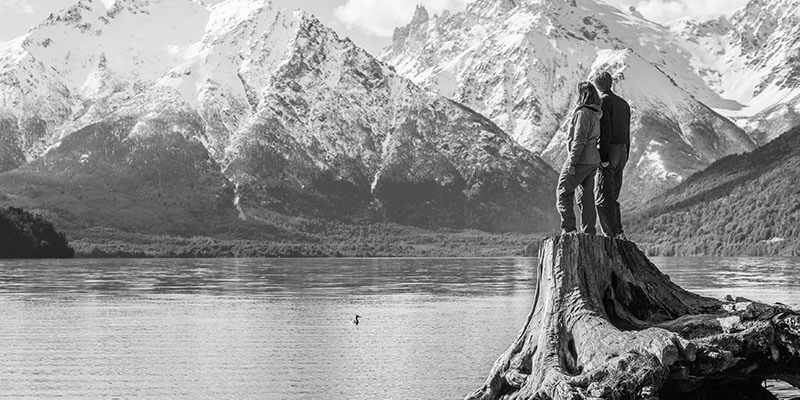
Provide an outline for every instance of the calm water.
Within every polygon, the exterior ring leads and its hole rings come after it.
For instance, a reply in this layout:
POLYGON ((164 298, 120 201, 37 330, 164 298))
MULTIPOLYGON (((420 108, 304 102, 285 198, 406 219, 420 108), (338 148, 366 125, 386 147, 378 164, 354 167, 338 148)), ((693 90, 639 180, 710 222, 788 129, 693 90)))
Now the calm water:
MULTIPOLYGON (((460 398, 481 385, 494 360, 507 348, 522 325, 531 305, 534 259, 348 259, 344 260, 96 260, 0 262, 0 355, 0 398, 130 398, 353 399, 460 398), (355 313, 364 317, 359 327, 349 323, 355 313)), ((691 290, 718 297, 730 294, 800 307, 800 259, 653 259, 677 283, 691 290)))

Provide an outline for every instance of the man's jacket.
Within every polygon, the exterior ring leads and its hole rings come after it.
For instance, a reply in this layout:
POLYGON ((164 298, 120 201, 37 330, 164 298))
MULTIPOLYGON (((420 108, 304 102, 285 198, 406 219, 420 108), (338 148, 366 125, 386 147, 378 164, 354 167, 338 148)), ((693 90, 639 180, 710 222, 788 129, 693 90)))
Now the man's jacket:
POLYGON ((601 130, 599 145, 600 157, 603 162, 609 162, 609 149, 610 145, 626 145, 630 152, 630 107, 626 101, 611 91, 601 94, 602 104, 602 117, 600 121, 600 132, 601 130))

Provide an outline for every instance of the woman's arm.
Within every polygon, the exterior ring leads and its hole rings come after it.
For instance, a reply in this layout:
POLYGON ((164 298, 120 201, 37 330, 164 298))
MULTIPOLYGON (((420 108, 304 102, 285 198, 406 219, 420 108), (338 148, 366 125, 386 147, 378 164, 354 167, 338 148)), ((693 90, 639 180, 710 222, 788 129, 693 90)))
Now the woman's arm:
POLYGON ((581 109, 576 110, 577 116, 573 132, 573 141, 568 160, 571 168, 576 167, 588 140, 591 127, 591 117, 588 110, 581 109))

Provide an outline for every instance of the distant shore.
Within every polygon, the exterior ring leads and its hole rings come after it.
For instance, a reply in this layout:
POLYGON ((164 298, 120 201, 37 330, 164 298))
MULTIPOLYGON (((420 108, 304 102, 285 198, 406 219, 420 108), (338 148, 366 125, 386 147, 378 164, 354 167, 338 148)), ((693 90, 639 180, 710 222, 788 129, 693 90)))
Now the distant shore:
POLYGON ((290 239, 268 238, 261 240, 204 236, 186 237, 130 233, 104 229, 68 233, 70 244, 74 249, 78 258, 253 258, 304 257, 513 257, 536 256, 537 246, 543 235, 514 233, 496 234, 473 230, 447 230, 431 231, 390 224, 379 224, 360 227, 349 227, 345 230, 323 232, 290 239))
MULTIPOLYGON (((109 230, 82 232, 70 232, 68 236, 77 258, 315 258, 338 257, 536 257, 543 233, 524 234, 520 233, 490 233, 474 230, 447 230, 431 231, 392 224, 379 224, 359 227, 348 226, 346 230, 301 235, 291 238, 266 238, 262 240, 243 238, 199 236, 187 237, 129 233, 109 230)), ((794 243, 764 243, 757 246, 738 244, 709 248, 693 243, 663 238, 657 239, 639 237, 634 234, 630 237, 650 257, 759 257, 782 256, 788 257, 800 255, 794 243)))

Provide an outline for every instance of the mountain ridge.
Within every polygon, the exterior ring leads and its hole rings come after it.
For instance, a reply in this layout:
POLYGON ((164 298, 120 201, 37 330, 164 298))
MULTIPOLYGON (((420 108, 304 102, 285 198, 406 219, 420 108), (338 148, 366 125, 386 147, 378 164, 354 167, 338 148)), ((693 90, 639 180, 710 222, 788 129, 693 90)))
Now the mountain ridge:
POLYGON ((720 113, 734 120, 762 145, 800 123, 800 62, 796 55, 800 47, 800 27, 795 16, 800 15, 800 3, 795 0, 773 1, 751 0, 742 8, 727 15, 713 18, 685 18, 672 23, 669 28, 687 54, 697 73, 717 92, 738 104, 717 108, 720 113))
POLYGON ((253 0, 229 0, 206 7, 194 1, 121 0, 103 14, 99 3, 83 0, 0 50, 0 59, 28 61, 0 63, 0 76, 26 77, 31 81, 0 103, 9 127, 20 127, 33 120, 37 129, 5 129, 0 154, 9 168, 0 178, 6 201, 45 211, 78 231, 105 226, 125 231, 177 235, 215 235, 240 225, 264 224, 264 228, 297 220, 326 220, 357 224, 390 222, 423 227, 533 232, 551 229, 556 223, 550 192, 557 174, 545 163, 519 146, 490 120, 453 101, 427 93, 305 12, 290 12, 253 0), (150 21, 148 34, 119 42, 118 33, 150 21), (198 20, 175 22, 166 17, 177 10, 198 20), (21 114, 17 98, 34 105, 21 114), (34 79, 43 69, 51 71, 46 79, 34 79), (158 32, 175 29, 181 33, 171 37, 158 32), (58 47, 77 37, 68 50, 58 47), (142 71, 135 69, 141 62, 149 65, 142 71))
POLYGON ((399 30, 408 34, 397 36, 381 57, 419 85, 472 107, 495 121, 525 147, 542 157, 558 170, 564 158, 567 116, 574 106, 576 84, 599 70, 609 70, 614 77, 616 90, 631 103, 633 111, 633 140, 629 165, 630 179, 623 195, 629 202, 640 203, 683 180, 720 157, 753 149, 757 144, 743 130, 718 112, 718 108, 731 106, 731 102, 719 96, 697 75, 675 40, 663 40, 669 33, 666 27, 643 19, 636 10, 625 12, 606 4, 592 1, 517 1, 481 0, 471 3, 465 11, 452 12, 416 21, 399 30))
POLYGON ((800 126, 783 134, 765 145, 745 154, 724 157, 667 192, 660 198, 632 215, 630 224, 635 237, 642 242, 649 253, 669 256, 704 255, 726 256, 731 255, 800 255, 800 231, 797 227, 800 220, 800 155, 800 126))

